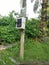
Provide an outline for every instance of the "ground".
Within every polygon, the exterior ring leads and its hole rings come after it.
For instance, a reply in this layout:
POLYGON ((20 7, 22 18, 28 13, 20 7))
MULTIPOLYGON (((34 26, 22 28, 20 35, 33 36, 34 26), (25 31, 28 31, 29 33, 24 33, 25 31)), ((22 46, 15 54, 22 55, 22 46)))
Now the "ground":
MULTIPOLYGON (((24 56, 24 60, 22 61, 27 62, 29 61, 38 62, 36 61, 41 62, 49 62, 49 42, 45 43, 33 40, 34 39, 27 39, 25 42, 25 48, 24 52, 25 52, 24 56)), ((19 55, 20 44, 19 43, 15 43, 17 44, 13 46, 12 47, 5 50, 0 50, 0 65, 13 65, 20 62, 21 61, 19 55)))

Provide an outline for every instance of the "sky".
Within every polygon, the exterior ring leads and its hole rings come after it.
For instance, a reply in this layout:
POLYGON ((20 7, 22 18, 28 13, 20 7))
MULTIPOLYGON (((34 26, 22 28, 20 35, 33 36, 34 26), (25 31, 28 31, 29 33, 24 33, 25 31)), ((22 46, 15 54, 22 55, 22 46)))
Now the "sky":
MULTIPOLYGON (((9 12, 11 12, 13 10, 19 13, 20 13, 20 0, 0 0, 0 14, 3 16, 5 16, 9 14, 9 12)), ((35 0, 34 1, 32 4, 30 0, 27 0, 27 16, 30 18, 37 18, 39 14, 38 13, 34 13, 33 10, 33 8, 35 0)), ((37 8, 40 9, 40 8, 41 7, 37 8)))

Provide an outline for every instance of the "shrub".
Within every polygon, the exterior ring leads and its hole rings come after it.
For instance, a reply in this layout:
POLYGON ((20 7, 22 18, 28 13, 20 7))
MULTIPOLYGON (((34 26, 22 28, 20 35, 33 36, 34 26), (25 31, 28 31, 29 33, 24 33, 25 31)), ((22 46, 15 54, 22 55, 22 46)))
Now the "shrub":
POLYGON ((33 20, 28 20, 26 23, 26 36, 29 37, 33 38, 38 37, 40 37, 40 32, 39 25, 39 21, 35 19, 31 19, 33 20))
POLYGON ((4 27, 1 31, 1 42, 12 43, 20 39, 19 29, 18 31, 17 29, 10 27, 6 27, 8 28, 4 27))
MULTIPOLYGON (((16 27, 16 20, 12 17, 14 16, 8 16, 6 17, 2 17, 4 18, 0 19, 0 23, 4 23, 2 24, 0 24, 1 25, 0 28, 0 39, 1 37, 0 42, 12 43, 18 40, 20 40, 20 30, 17 30, 16 27), (8 24, 8 25, 7 26, 7 24, 8 24)), ((25 32, 27 37, 33 38, 40 37, 40 32, 39 25, 39 21, 34 19, 30 19, 32 20, 27 20, 26 23, 26 28, 25 32)))
POLYGON ((4 17, 0 19, 0 42, 11 43, 12 43, 20 39, 20 31, 16 29, 15 25, 16 26, 15 22, 17 21, 12 17, 13 18, 9 17, 4 17), (8 25, 7 26, 7 24, 8 24, 8 25))

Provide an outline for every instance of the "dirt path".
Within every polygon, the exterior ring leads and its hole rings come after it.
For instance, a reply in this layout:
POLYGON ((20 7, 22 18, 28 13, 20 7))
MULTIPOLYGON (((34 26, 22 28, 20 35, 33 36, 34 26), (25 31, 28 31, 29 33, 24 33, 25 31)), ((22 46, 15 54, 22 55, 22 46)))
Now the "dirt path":
POLYGON ((0 46, 0 50, 5 50, 7 48, 5 46, 1 45, 0 46))
POLYGON ((17 44, 10 44, 12 45, 3 46, 5 45, 0 45, 0 50, 5 50, 9 48, 11 48, 15 46, 17 46, 17 44))

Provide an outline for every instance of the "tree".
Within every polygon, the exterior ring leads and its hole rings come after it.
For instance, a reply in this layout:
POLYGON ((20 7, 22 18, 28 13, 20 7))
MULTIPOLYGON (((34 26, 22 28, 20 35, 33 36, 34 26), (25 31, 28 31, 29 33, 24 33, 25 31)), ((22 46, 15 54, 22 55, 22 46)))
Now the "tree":
MULTIPOLYGON (((47 18, 47 4, 48 0, 42 0, 42 7, 41 18, 41 25, 40 25, 41 27, 41 31, 42 35, 41 36, 42 40, 45 40, 46 34, 47 36, 46 32, 46 28, 47 24, 46 26, 47 18)), ((35 0, 34 9, 33 9, 35 13, 36 13, 39 6, 39 3, 41 0, 35 0)))
POLYGON ((47 21, 47 4, 48 0, 43 0, 42 7, 42 17, 41 15, 42 19, 41 17, 41 22, 42 34, 42 40, 45 41, 47 34, 46 33, 47 21))

